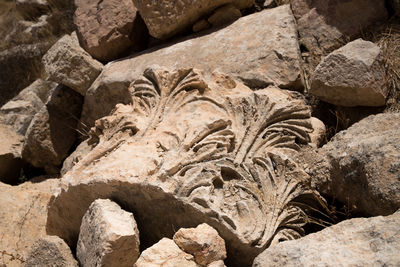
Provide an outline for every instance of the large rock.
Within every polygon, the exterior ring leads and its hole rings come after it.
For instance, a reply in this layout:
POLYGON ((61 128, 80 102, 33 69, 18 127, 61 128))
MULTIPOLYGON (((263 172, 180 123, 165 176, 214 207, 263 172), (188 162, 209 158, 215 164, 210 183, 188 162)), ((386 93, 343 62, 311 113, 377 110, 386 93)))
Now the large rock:
POLYGON ((400 211, 392 215, 386 217, 360 218, 347 220, 316 233, 307 236, 298 240, 284 242, 268 249, 259 255, 254 262, 253 267, 310 266, 400 266, 400 233, 400 211))
POLYGON ((353 38, 360 34, 365 28, 377 22, 387 20, 387 11, 385 7, 385 0, 378 0, 374 1, 366 0, 350 0, 346 1, 340 0, 328 0, 324 1, 318 0, 292 0, 291 4, 294 15, 296 17, 299 32, 302 44, 310 51, 314 54, 324 54, 340 47, 347 38, 353 38))
POLYGON ((215 9, 223 5, 231 3, 240 9, 251 7, 254 3, 254 0, 199 0, 191 1, 187 0, 181 1, 168 0, 160 1, 148 1, 132 0, 138 9, 144 20, 149 30, 149 33, 154 37, 160 39, 166 39, 181 32, 190 28, 197 20, 206 15, 211 13, 215 9))
POLYGON ((100 73, 103 67, 101 63, 94 59, 84 50, 80 46, 76 34, 66 35, 59 40, 47 51, 42 60, 46 71, 49 76, 49 79, 53 81, 71 88, 83 95, 85 95, 86 91, 100 73))
POLYGON ((333 52, 326 57, 322 61, 317 67, 312 78, 312 83, 309 92, 322 100, 332 104, 351 107, 356 106, 380 106, 385 105, 386 97, 388 93, 385 76, 384 61, 381 49, 376 45, 370 42, 358 39, 333 52))
POLYGON ((118 204, 107 199, 99 199, 92 203, 82 220, 77 248, 77 256, 80 262, 84 266, 122 267, 131 266, 139 258, 139 232, 133 214, 125 211, 120 208, 118 204))
POLYGON ((217 231, 210 226, 206 224, 202 224, 194 228, 182 228, 176 232, 173 238, 174 242, 184 251, 190 254, 194 255, 196 263, 205 266, 215 261, 224 260, 226 257, 225 241, 219 236, 217 231))
POLYGON ((45 168, 46 172, 50 174, 55 174, 59 172, 59 168, 64 159, 68 156, 69 151, 75 142, 77 137, 77 133, 76 129, 82 106, 83 99, 81 95, 69 88, 64 86, 58 86, 52 91, 46 104, 35 116, 31 122, 26 134, 26 138, 22 152, 22 158, 36 167, 45 168))
POLYGON ((15 97, 10 101, 3 105, 0 109, 0 119, 4 124, 11 125, 20 135, 25 135, 27 129, 35 114, 39 112, 41 108, 45 105, 49 92, 57 86, 57 84, 39 79, 33 83, 29 86, 23 90, 15 97))
POLYGON ((128 103, 130 98, 128 87, 131 82, 140 76, 147 67, 154 64, 170 68, 185 68, 190 67, 201 68, 211 73, 217 69, 241 80, 247 85, 253 88, 263 88, 271 84, 284 88, 298 88, 300 84, 300 55, 295 22, 289 6, 285 5, 280 7, 244 17, 223 29, 203 36, 191 39, 154 51, 148 51, 129 59, 113 62, 106 65, 101 75, 87 92, 82 118, 83 122, 89 127, 93 126, 96 119, 108 115, 117 103, 128 103))
POLYGON ((51 197, 54 192, 59 185, 59 179, 50 179, 43 182, 28 182, 15 187, 0 183, 0 262, 9 267, 23 266, 23 262, 25 262, 33 244, 41 237, 46 235, 46 227, 48 204, 51 197))
POLYGON ((72 255, 71 250, 65 242, 60 238, 56 236, 44 236, 34 243, 30 252, 24 265, 26 267, 78 267, 78 263, 72 255))
POLYGON ((109 61, 117 58, 127 51, 126 50, 132 47, 138 49, 143 48, 147 40, 147 32, 146 27, 137 12, 132 0, 121 0, 123 1, 111 0, 100 1, 94 0, 76 0, 75 3, 77 7, 74 20, 77 27, 77 33, 81 44, 85 50, 95 58, 102 61, 109 61))
POLYGON ((155 244, 151 247, 142 252, 139 259, 134 265, 134 267, 156 267, 171 266, 200 267, 194 260, 193 256, 184 252, 175 244, 173 240, 166 238, 162 238, 159 242, 155 244))
MULTIPOLYGON (((400 113, 392 114, 388 113, 371 116, 355 124, 348 129, 337 134, 329 143, 322 147, 319 153, 328 159, 329 165, 329 175, 327 179, 323 175, 315 177, 319 181, 320 185, 318 186, 320 191, 328 194, 347 206, 352 212, 370 215, 388 215, 400 208, 400 113)), ((317 164, 311 164, 317 167, 317 164)))
POLYGON ((310 107, 306 105, 300 93, 281 89, 273 86, 260 90, 254 91, 226 75, 217 72, 212 75, 193 69, 180 69, 174 70, 153 67, 146 69, 141 77, 133 81, 129 89, 132 93, 129 105, 117 105, 112 114, 97 121, 90 134, 89 142, 93 149, 62 177, 63 189, 55 195, 49 213, 48 233, 60 236, 72 246, 77 238, 82 218, 91 202, 99 198, 110 198, 122 204, 134 213, 144 239, 143 246, 148 247, 164 237, 173 237, 174 229, 195 227, 203 222, 215 228, 227 244, 227 265, 234 263, 239 266, 246 266, 269 244, 300 237, 303 233, 304 217, 300 202, 311 192, 305 185, 310 177, 291 160, 301 146, 310 143, 309 134, 312 130, 310 107))
POLYGON ((10 126, 4 125, 0 123, 0 181, 11 184, 17 183, 20 176, 23 165, 21 154, 24 138, 13 130, 10 126))

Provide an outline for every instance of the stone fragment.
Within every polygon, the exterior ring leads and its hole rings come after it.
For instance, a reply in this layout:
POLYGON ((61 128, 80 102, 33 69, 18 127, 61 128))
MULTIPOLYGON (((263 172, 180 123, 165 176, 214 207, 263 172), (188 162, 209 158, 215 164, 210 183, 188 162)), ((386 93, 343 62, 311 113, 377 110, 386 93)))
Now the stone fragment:
POLYGON ((27 129, 35 114, 39 112, 41 108, 45 105, 49 92, 57 86, 57 84, 39 79, 33 83, 29 86, 23 90, 15 97, 10 101, 3 105, 0 109, 0 119, 3 123, 12 126, 20 135, 25 135, 27 129))
POLYGON ((80 116, 83 100, 81 95, 69 88, 64 86, 59 86, 52 91, 45 106, 36 114, 31 122, 26 134, 26 139, 23 147, 22 154, 23 159, 27 161, 37 168, 45 168, 46 172, 50 174, 55 174, 59 172, 59 167, 68 154, 76 139, 77 135, 76 129, 79 116, 80 116))
POLYGON ((324 101, 335 105, 352 107, 355 106, 380 106, 385 105, 386 96, 388 92, 385 79, 385 72, 383 58, 380 48, 371 42, 358 39, 333 52, 326 57, 322 61, 317 67, 312 78, 312 83, 309 92, 324 101))
POLYGON ((0 123, 0 181, 10 184, 14 184, 18 182, 18 178, 20 177, 21 170, 23 166, 23 162, 21 156, 21 152, 24 140, 22 136, 17 133, 9 126, 0 123))
POLYGON ((206 223, 214 227, 225 241, 227 249, 227 265, 248 266, 265 247, 280 240, 294 239, 303 235, 304 216, 301 203, 304 194, 309 195, 311 190, 303 185, 311 178, 291 158, 310 142, 309 134, 312 130, 310 108, 300 93, 281 89, 273 86, 260 90, 253 91, 238 81, 220 72, 211 75, 195 69, 170 69, 153 66, 145 70, 142 75, 131 83, 129 105, 118 104, 110 115, 97 120, 90 132, 88 141, 92 148, 74 167, 63 176, 63 190, 54 196, 49 217, 48 230, 50 234, 60 236, 72 246, 78 235, 81 220, 91 202, 99 198, 116 199, 131 209, 140 220, 141 232, 146 238, 146 244, 154 244, 162 238, 174 235, 174 230, 206 223), (157 221, 154 217, 163 218, 157 221))
POLYGON ((387 11, 385 7, 385 0, 378 0, 374 1, 366 0, 350 0, 346 1, 338 0, 330 0, 326 1, 314 0, 292 0, 291 5, 293 13, 296 18, 300 37, 300 41, 308 50, 314 54, 324 54, 340 47, 347 38, 354 38, 361 33, 363 29, 377 22, 384 21, 387 19, 387 11))
POLYGON ((240 18, 241 17, 241 13, 239 9, 234 6, 234 5, 229 4, 221 7, 215 10, 213 14, 207 19, 210 24, 215 27, 218 27, 232 22, 240 18))
POLYGON ((215 261, 224 260, 226 257, 225 241, 219 236, 217 231, 209 225, 205 224, 201 224, 195 228, 182 228, 176 232, 173 238, 174 242, 184 251, 187 253, 194 255, 196 263, 197 263, 203 266, 207 265, 215 261))
POLYGON ((92 150, 92 146, 88 144, 87 140, 81 142, 75 150, 75 151, 64 160, 62 168, 60 173, 63 175, 73 168, 74 164, 75 165, 83 158, 92 150))
POLYGON ((319 152, 325 156, 330 164, 330 177, 327 182, 322 176, 319 187, 319 191, 329 195, 347 206, 350 211, 373 216, 380 215, 388 215, 400 208, 400 113, 386 113, 368 117, 353 125, 345 131, 340 132, 328 143, 321 148, 319 152))
POLYGON ((253 267, 304 266, 394 266, 400 266, 400 233, 400 211, 387 217, 359 218, 347 220, 316 233, 311 234, 298 240, 283 242, 266 250, 257 257, 253 263, 253 267))
POLYGON ((101 72, 103 65, 99 62, 95 60, 85 51, 80 46, 75 33, 70 36, 66 35, 60 39, 47 51, 42 60, 46 71, 49 76, 49 79, 60 84, 62 84, 73 89, 82 95, 85 95, 86 91, 101 72))
POLYGON ((204 30, 205 30, 211 27, 211 25, 206 19, 202 19, 198 21, 193 25, 192 30, 194 32, 198 32, 204 30))
POLYGON ((218 70, 242 81, 247 85, 253 88, 264 88, 271 84, 284 88, 289 88, 293 89, 301 87, 300 76, 300 57, 296 26, 289 5, 285 5, 277 8, 261 12, 244 17, 223 29, 201 37, 187 40, 165 48, 138 55, 131 58, 107 64, 102 73, 87 93, 83 110, 82 120, 87 126, 92 127, 96 119, 108 115, 117 103, 128 104, 130 95, 128 88, 130 83, 141 75, 147 67, 155 64, 166 68, 201 68, 210 73, 218 70))
POLYGON ((160 239, 160 241, 144 251, 142 253, 137 261, 134 265, 134 267, 171 267, 176 266, 195 267, 200 266, 196 264, 192 255, 188 254, 183 251, 175 244, 173 240, 166 238, 160 239))
POLYGON ((48 204, 52 195, 57 189, 60 183, 59 179, 49 179, 43 182, 29 182, 16 186, 7 185, 0 182, 0 263, 4 264, 11 267, 16 266, 23 266, 33 245, 39 238, 46 235, 46 228, 48 204))
POLYGON ((71 252, 71 250, 66 243, 62 239, 57 236, 44 236, 34 243, 25 263, 24 266, 29 267, 41 267, 45 266, 60 267, 78 267, 78 264, 71 252))
POLYGON ((159 39, 166 39, 184 31, 189 28, 202 17, 211 13, 215 9, 226 4, 231 4, 240 9, 251 7, 254 3, 254 0, 196 0, 194 1, 190 0, 176 1, 172 0, 156 1, 149 1, 133 0, 134 3, 144 20, 149 30, 150 35, 159 39))
POLYGON ((101 61, 109 61, 117 58, 127 51, 130 47, 142 48, 146 43, 146 27, 142 21, 138 16, 137 10, 131 0, 124 0, 120 1, 114 0, 106 0, 102 1, 92 0, 75 0, 76 8, 74 20, 77 27, 77 33, 81 44, 86 51, 95 58, 101 61), (131 39, 134 35, 135 39, 131 39))
POLYGON ((315 147, 319 147, 325 140, 326 134, 326 128, 324 123, 320 120, 314 117, 311 118, 312 129, 313 127, 313 132, 310 133, 311 144, 315 147))
POLYGON ((98 199, 92 203, 82 220, 77 247, 77 256, 80 262, 84 266, 96 266, 113 267, 122 266, 120 267, 131 266, 135 263, 139 256, 139 234, 136 222, 132 214, 121 209, 116 203, 106 199, 98 199))

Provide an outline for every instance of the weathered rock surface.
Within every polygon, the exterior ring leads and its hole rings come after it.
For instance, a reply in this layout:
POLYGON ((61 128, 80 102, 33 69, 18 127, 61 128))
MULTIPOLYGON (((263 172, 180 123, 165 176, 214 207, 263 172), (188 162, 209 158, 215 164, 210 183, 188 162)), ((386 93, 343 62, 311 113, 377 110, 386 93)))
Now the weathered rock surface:
POLYGON ((93 148, 92 146, 88 144, 87 140, 86 140, 82 142, 81 142, 75 150, 64 160, 62 168, 60 173, 63 175, 73 168, 74 164, 75 165, 87 155, 93 148))
POLYGON ((59 40, 47 51, 42 60, 50 80, 64 85, 73 89, 84 96, 86 91, 100 73, 103 67, 101 63, 94 59, 84 50, 80 46, 76 34, 72 34, 71 36, 66 35, 59 40))
POLYGON ((109 61, 117 58, 129 48, 133 46, 137 48, 145 47, 147 32, 146 27, 140 18, 136 18, 138 15, 132 0, 121 0, 123 1, 111 0, 100 1, 94 0, 75 0, 76 8, 74 20, 77 27, 77 33, 81 44, 85 50, 95 58, 102 61, 109 61))
POLYGON ((23 164, 21 154, 24 138, 13 130, 11 127, 0 123, 0 181, 11 184, 16 183, 20 175, 23 164))
POLYGON ((15 2, 17 11, 26 18, 32 20, 37 17, 46 13, 50 10, 50 7, 47 1, 48 0, 16 0, 15 2))
POLYGON ((174 242, 184 251, 194 256, 196 263, 205 266, 215 261, 224 260, 226 256, 225 242, 218 234, 216 230, 210 226, 206 224, 202 224, 194 228, 182 228, 176 232, 173 238, 174 242))
POLYGON ((241 17, 241 13, 239 9, 238 8, 231 4, 227 4, 215 10, 215 12, 207 19, 210 24, 215 27, 218 27, 232 22, 240 18, 241 17))
POLYGON ((248 8, 254 3, 254 0, 202 0, 188 1, 190 0, 178 1, 169 0, 161 1, 148 1, 132 0, 138 9, 144 20, 149 30, 149 34, 158 39, 166 39, 175 35, 189 28, 198 20, 202 17, 210 13, 215 9, 223 5, 231 3, 239 9, 248 8))
POLYGON ((25 263, 24 266, 29 267, 46 267, 44 266, 53 267, 78 267, 78 263, 73 256, 70 249, 66 243, 60 238, 56 236, 44 236, 34 243, 25 263))
POLYGON ((163 238, 157 243, 151 247, 142 252, 139 259, 134 265, 134 267, 170 267, 177 266, 198 267, 199 265, 195 263, 193 256, 184 252, 175 244, 173 240, 167 238, 163 238))
POLYGON ((215 228, 226 243, 228 256, 227 260, 241 267, 250 264, 255 256, 271 243, 297 238, 303 234, 303 210, 291 200, 310 192, 303 186, 310 177, 291 160, 292 155, 297 153, 300 144, 310 143, 309 134, 312 130, 310 108, 306 105, 300 93, 284 90, 271 86, 265 89, 254 91, 226 75, 220 73, 208 74, 192 69, 172 70, 154 67, 146 69, 141 77, 133 81, 129 89, 132 94, 128 105, 118 104, 111 115, 98 120, 91 132, 89 141, 94 148, 63 177, 63 189, 54 197, 49 214, 48 233, 60 236, 72 246, 77 238, 82 217, 91 203, 97 198, 110 198, 125 205, 134 212, 148 247, 164 237, 173 237, 174 229, 194 227, 204 222, 215 228), (164 219, 154 221, 154 216, 164 219))
POLYGON ((203 36, 191 39, 154 51, 150 50, 129 59, 109 63, 87 93, 82 116, 82 121, 90 127, 94 125, 95 120, 107 115, 117 103, 127 104, 130 98, 128 88, 130 83, 141 75, 146 68, 154 64, 169 68, 188 68, 192 67, 201 68, 208 72, 212 72, 217 69, 242 81, 247 85, 253 88, 264 88, 271 84, 284 88, 297 88, 300 83, 300 55, 295 22, 289 6, 286 5, 244 17, 223 29, 203 36))
POLYGON ((309 135, 310 135, 311 145, 315 146, 313 147, 318 147, 325 141, 326 133, 326 127, 324 123, 320 120, 318 118, 312 117, 311 120, 311 122, 313 130, 309 135))
POLYGON ((76 131, 78 119, 80 115, 83 101, 82 96, 70 88, 63 86, 58 86, 52 92, 46 104, 35 116, 31 122, 26 134, 26 139, 23 147, 22 154, 23 159, 27 161, 37 168, 41 167, 45 168, 46 172, 50 174, 56 174, 59 170, 59 166, 67 156, 70 149, 73 145, 77 137, 76 131))
POLYGON ((350 1, 334 0, 321 1, 319 0, 291 0, 291 7, 296 18, 300 37, 300 42, 310 51, 315 54, 324 54, 342 46, 343 41, 347 38, 354 38, 361 33, 363 29, 377 22, 386 20, 387 16, 387 11, 385 7, 385 0, 379 0, 374 1, 366 0, 348 0, 350 1))
POLYGON ((394 214, 386 217, 360 218, 348 220, 327 228, 317 233, 311 234, 298 240, 284 242, 268 249, 259 255, 254 262, 253 267, 294 266, 400 266, 400 255, 398 252, 400 248, 400 211, 394 214))
POLYGON ((400 113, 388 113, 368 117, 355 124, 348 129, 337 134, 329 143, 322 147, 319 153, 328 157, 330 164, 330 178, 326 180, 322 178, 319 190, 327 193, 341 202, 347 205, 350 210, 356 213, 371 215, 388 215, 400 208, 400 113))
POLYGON ((39 79, 33 83, 29 86, 23 90, 15 97, 10 101, 3 105, 0 109, 0 119, 3 123, 12 126, 20 135, 25 135, 27 129, 35 114, 39 112, 41 108, 45 105, 49 92, 56 87, 57 84, 39 79))
POLYGON ((59 179, 50 179, 43 182, 27 182, 18 186, 9 186, 0 182, 0 263, 10 267, 22 266, 26 260, 32 246, 38 239, 46 234, 46 227, 48 204, 52 194, 59 185, 59 179))
POLYGON ((92 203, 82 220, 77 248, 77 256, 80 262, 84 266, 89 266, 120 267, 131 266, 139 258, 139 232, 137 228, 136 222, 132 214, 121 209, 119 205, 107 199, 98 199, 92 203))
POLYGON ((332 104, 343 106, 380 106, 384 105, 388 91, 386 83, 384 64, 381 49, 376 45, 370 42, 358 39, 331 53, 318 65, 313 75, 311 87, 309 92, 322 100, 332 104))

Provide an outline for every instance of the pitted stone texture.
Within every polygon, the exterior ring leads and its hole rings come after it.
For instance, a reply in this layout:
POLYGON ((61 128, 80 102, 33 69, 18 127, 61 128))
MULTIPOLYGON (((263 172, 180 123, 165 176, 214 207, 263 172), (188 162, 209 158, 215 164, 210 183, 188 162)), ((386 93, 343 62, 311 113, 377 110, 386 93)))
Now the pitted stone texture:
POLYGON ((353 125, 348 129, 339 133, 327 144, 320 149, 319 153, 325 156, 330 164, 330 177, 328 181, 321 177, 319 191, 326 193, 333 197, 342 203, 346 204, 350 210, 357 213, 366 214, 374 216, 379 215, 388 215, 400 208, 400 113, 386 113, 368 117, 353 125))
POLYGON ((60 238, 56 236, 45 236, 41 238, 33 245, 31 250, 24 265, 26 267, 78 267, 78 262, 74 258, 68 245, 60 238))
POLYGON ((194 255, 196 262, 201 265, 205 266, 215 261, 224 260, 226 257, 225 241, 219 236, 217 231, 209 225, 205 224, 201 224, 195 228, 182 228, 176 232, 173 238, 174 242, 184 251, 190 254, 194 255))
POLYGON ((48 204, 52 195, 60 184, 59 179, 49 179, 43 182, 33 181, 35 182, 27 182, 18 186, 12 186, 4 184, 0 182, 0 263, 8 267, 18 267, 23 265, 27 258, 33 244, 41 237, 46 235, 46 227, 48 204))
POLYGON ((381 50, 378 46, 370 42, 358 39, 331 53, 317 66, 313 75, 311 87, 309 92, 322 100, 335 105, 352 107, 355 106, 380 106, 384 105, 388 91, 385 79, 385 72, 383 58, 381 50))
POLYGON ((190 39, 150 53, 146 53, 127 59, 110 63, 105 67, 101 75, 87 92, 82 117, 82 121, 91 128, 95 120, 107 115, 117 103, 129 104, 129 84, 140 76, 147 67, 154 64, 169 68, 201 68, 210 73, 218 70, 242 81, 251 88, 264 88, 273 83, 278 87, 291 89, 301 87, 300 76, 300 55, 295 22, 288 4, 274 9, 261 12, 244 17, 223 29, 201 37, 190 39))
POLYGON ((77 248, 77 256, 80 262, 84 266, 123 267, 132 265, 139 258, 139 234, 136 223, 132 214, 121 209, 117 203, 104 199, 98 199, 92 203, 82 220, 77 248))
POLYGON ((5 124, 12 126, 19 134, 24 135, 26 132, 29 125, 36 113, 38 113, 45 104, 50 91, 58 85, 56 83, 45 81, 38 79, 33 83, 29 86, 23 90, 15 97, 10 101, 3 105, 0 109, 0 120, 5 124))
POLYGON ((85 95, 86 91, 101 72, 103 66, 99 61, 95 60, 84 50, 80 46, 76 34, 74 33, 71 35, 66 35, 57 41, 47 52, 43 57, 42 61, 50 80, 71 88, 82 95, 85 95))
POLYGON ((21 153, 24 140, 23 136, 14 131, 11 126, 5 125, 0 123, 0 181, 11 184, 16 184, 20 176, 21 170, 23 166, 23 162, 21 158, 21 153))
POLYGON ((74 20, 77 27, 77 33, 81 44, 85 50, 95 58, 102 61, 109 61, 117 58, 131 47, 141 47, 146 39, 146 28, 143 22, 141 23, 141 19, 137 18, 138 14, 132 0, 106 0, 102 1, 94 0, 75 0, 76 8, 74 20), (131 39, 134 35, 135 39, 131 39))
POLYGON ((297 23, 300 36, 300 41, 308 50, 314 54, 324 54, 340 47, 347 38, 354 38, 361 33, 363 29, 377 22, 384 21, 387 19, 387 11, 385 7, 385 0, 378 0, 374 1, 366 0, 350 0, 346 1, 338 0, 328 0, 324 1, 318 0, 292 0, 291 5, 294 15, 297 19, 297 23))
POLYGON ((400 248, 400 210, 394 214, 386 217, 360 218, 347 220, 318 232, 294 241, 283 242, 266 250, 257 257, 254 262, 253 267, 310 266, 325 266, 329 267, 340 266, 400 266, 400 255, 398 252, 400 248))
POLYGON ((291 157, 304 145, 310 142, 309 134, 312 130, 310 109, 300 93, 281 89, 271 86, 262 90, 253 91, 239 82, 222 73, 207 74, 195 69, 181 69, 173 70, 154 66, 145 70, 142 76, 133 81, 129 88, 130 96, 128 105, 117 104, 112 114, 97 121, 90 133, 89 143, 92 147, 91 151, 63 176, 63 190, 56 195, 50 212, 49 233, 58 235, 72 244, 78 233, 81 219, 90 203, 99 197, 116 199, 134 211, 149 246, 164 237, 173 236, 175 229, 191 227, 206 223, 215 228, 227 244, 228 260, 242 266, 250 264, 255 256, 271 243, 300 237, 303 233, 304 218, 302 208, 292 201, 310 192, 304 185, 309 179, 305 172, 292 161, 291 157), (163 220, 153 220, 156 215, 163 220))
POLYGON ((80 115, 83 101, 82 96, 70 88, 63 86, 58 86, 52 91, 46 104, 35 116, 31 122, 26 134, 26 138, 22 152, 22 158, 36 167, 43 167, 50 174, 55 174, 59 172, 59 167, 63 161, 67 156, 77 137, 76 127, 78 122, 77 119, 80 115))
POLYGON ((189 28, 200 18, 211 13, 215 9, 223 5, 230 3, 240 9, 251 7, 254 3, 254 0, 190 0, 176 1, 172 0, 156 1, 152 1, 132 0, 138 9, 144 20, 149 30, 150 35, 159 39, 166 39, 175 35, 189 28))
POLYGON ((173 240, 167 238, 163 238, 157 243, 151 247, 142 252, 139 259, 134 265, 134 267, 173 267, 177 266, 194 267, 201 267, 196 264, 192 255, 188 254, 183 251, 175 244, 173 240))

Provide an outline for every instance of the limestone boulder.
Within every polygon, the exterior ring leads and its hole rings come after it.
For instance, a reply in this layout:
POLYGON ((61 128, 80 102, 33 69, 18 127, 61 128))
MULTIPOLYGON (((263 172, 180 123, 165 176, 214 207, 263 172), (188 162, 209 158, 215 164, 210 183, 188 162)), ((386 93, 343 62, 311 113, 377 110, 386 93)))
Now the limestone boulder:
POLYGON ((86 95, 82 119, 83 123, 90 127, 94 125, 95 120, 107 115, 117 103, 128 104, 130 96, 128 88, 130 83, 141 75, 146 68, 154 64, 169 68, 189 68, 193 67, 200 68, 210 73, 218 70, 242 81, 252 88, 264 88, 272 84, 284 88, 295 89, 301 87, 300 76, 300 57, 296 25, 289 4, 277 8, 253 14, 242 18, 223 29, 200 37, 196 37, 156 50, 150 50, 127 59, 113 62, 106 65, 102 73, 89 90, 86 95))
POLYGON ((75 3, 77 7, 74 19, 77 30, 78 37, 83 48, 93 57, 101 61, 109 61, 117 58, 125 53, 130 48, 142 49, 146 44, 147 38, 147 30, 134 5, 132 0, 125 0, 121 1, 111 0, 100 1, 94 0, 89 1, 85 0, 76 0, 75 3))
POLYGON ((59 179, 49 179, 43 182, 37 181, 31 182, 27 182, 18 186, 12 186, 0 183, 0 262, 11 267, 18 266, 22 266, 27 259, 32 247, 38 239, 46 235, 46 228, 48 204, 53 193, 57 190, 59 183, 59 179))
POLYGON ((374 1, 366 0, 351 0, 349 1, 335 0, 322 1, 318 0, 291 0, 291 7, 296 18, 300 37, 300 42, 311 52, 315 54, 324 54, 340 47, 347 38, 355 38, 367 27, 375 23, 386 20, 388 15, 385 5, 385 0, 378 0, 374 1))
POLYGON ((318 65, 314 72, 311 85, 309 92, 324 101, 335 105, 351 107, 358 106, 381 106, 385 105, 388 90, 386 85, 385 72, 383 58, 381 49, 376 45, 370 42, 358 39, 331 53, 318 65))
POLYGON ((257 257, 253 263, 253 267, 296 266, 398 266, 400 263, 400 256, 398 252, 400 249, 400 244, 399 240, 400 234, 400 211, 387 217, 359 218, 347 220, 316 233, 311 234, 298 240, 283 242, 266 250, 257 257))
POLYGON ((226 256, 225 242, 218 234, 216 230, 210 226, 206 224, 202 224, 194 228, 182 228, 176 232, 173 238, 174 242, 184 251, 187 253, 192 254, 195 258, 196 263, 202 266, 206 266, 211 263, 215 261, 224 260, 226 256))
POLYGON ((26 132, 29 125, 36 113, 38 113, 45 104, 50 91, 55 88, 57 84, 39 79, 33 83, 29 86, 23 90, 15 97, 0 108, 0 120, 5 124, 12 126, 19 134, 24 135, 26 132))
POLYGON ((11 184, 17 183, 20 176, 21 170, 23 166, 23 162, 21 157, 21 153, 24 140, 23 136, 17 133, 9 126, 0 123, 0 181, 11 184))
POLYGON ((76 34, 65 35, 52 46, 43 57, 42 61, 46 72, 49 76, 49 80, 62 84, 73 89, 82 95, 85 95, 86 91, 101 72, 103 66, 99 61, 95 60, 84 50, 80 46, 76 34))
POLYGON ((58 86, 52 91, 46 104, 34 117, 30 124, 25 136, 25 141, 22 152, 22 158, 37 168, 45 168, 46 172, 50 174, 55 174, 59 172, 59 167, 63 161, 68 155, 69 151, 75 142, 77 137, 77 124, 81 111, 83 99, 81 95, 69 88, 64 86, 58 86))
POLYGON ((173 240, 166 238, 160 239, 160 241, 144 251, 142 253, 137 261, 134 265, 134 267, 150 267, 175 266, 200 267, 194 260, 193 256, 184 252, 175 244, 173 240))
POLYGON ((77 256, 80 263, 84 266, 96 266, 113 267, 122 266, 120 267, 131 266, 135 263, 139 256, 139 232, 134 218, 132 214, 121 209, 119 205, 107 199, 98 199, 92 203, 82 220, 77 247, 77 256))
MULTIPOLYGON (((319 184, 319 191, 326 193, 342 203, 347 205, 350 211, 368 215, 388 215, 400 208, 400 113, 384 113, 386 114, 372 115, 353 125, 345 131, 340 132, 328 143, 320 149, 319 154, 326 158, 329 163, 329 174, 327 180, 324 175, 315 177, 319 184)), ((311 164, 315 167, 319 164, 311 164)))
POLYGON ((29 267, 41 267, 45 266, 60 267, 79 267, 78 263, 72 255, 71 250, 65 242, 60 238, 56 236, 44 236, 34 243, 28 255, 24 266, 29 267))
POLYGON ((188 1, 190 0, 178 1, 169 0, 165 1, 148 1, 132 0, 138 9, 144 20, 149 30, 150 35, 159 39, 166 39, 191 28, 194 23, 202 17, 208 14, 211 14, 214 9, 226 4, 231 4, 240 9, 251 7, 254 3, 254 0, 202 0, 188 1))

